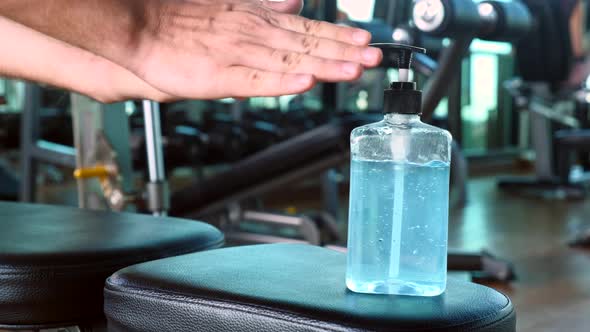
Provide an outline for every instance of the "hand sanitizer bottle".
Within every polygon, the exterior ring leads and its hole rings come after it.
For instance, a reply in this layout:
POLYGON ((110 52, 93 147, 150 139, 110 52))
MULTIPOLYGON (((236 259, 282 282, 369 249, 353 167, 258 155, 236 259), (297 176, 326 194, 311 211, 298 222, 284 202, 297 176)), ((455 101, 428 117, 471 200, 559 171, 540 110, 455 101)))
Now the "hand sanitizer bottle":
POLYGON ((384 120, 357 128, 351 134, 351 172, 347 274, 346 279, 347 287, 354 292, 419 296, 437 296, 444 292, 446 287, 449 191, 450 156, 452 136, 446 131, 420 122, 422 92, 416 89, 416 82, 407 82, 413 52, 425 53, 424 49, 398 44, 378 44, 388 56, 393 57, 399 69, 399 81, 391 83, 390 89, 385 91, 384 120))

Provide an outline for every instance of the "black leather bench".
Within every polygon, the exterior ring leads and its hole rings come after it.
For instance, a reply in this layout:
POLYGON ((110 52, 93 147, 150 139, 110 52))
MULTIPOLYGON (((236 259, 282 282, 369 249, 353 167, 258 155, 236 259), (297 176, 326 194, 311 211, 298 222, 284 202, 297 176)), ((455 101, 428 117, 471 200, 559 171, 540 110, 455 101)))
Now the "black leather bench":
POLYGON ((510 332, 515 331, 515 312, 510 300, 505 296, 489 288, 470 283, 450 280, 447 292, 441 296, 429 298, 369 295, 352 293, 345 288, 345 255, 326 249, 304 245, 278 244, 222 249, 170 258, 141 264, 123 269, 109 278, 105 288, 105 311, 110 332, 132 331, 153 332, 173 331, 177 332, 188 331, 214 332, 229 331, 428 331, 510 332))
POLYGON ((215 228, 207 224, 170 218, 158 218, 141 215, 85 211, 73 208, 0 202, 0 330, 36 329, 73 326, 90 326, 103 320, 103 289, 106 278, 119 269, 137 263, 219 247, 223 242, 223 235, 215 228))

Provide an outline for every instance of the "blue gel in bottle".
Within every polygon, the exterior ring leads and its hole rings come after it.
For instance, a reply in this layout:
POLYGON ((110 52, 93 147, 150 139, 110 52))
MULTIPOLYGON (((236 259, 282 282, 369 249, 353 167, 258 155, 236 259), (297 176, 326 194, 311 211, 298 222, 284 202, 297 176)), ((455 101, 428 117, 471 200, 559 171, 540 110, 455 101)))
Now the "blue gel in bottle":
MULTIPOLYGON (((416 90, 413 82, 393 82, 389 90, 385 91, 385 115, 383 121, 356 128, 351 135, 351 150, 352 154, 350 192, 348 254, 346 283, 348 288, 355 292, 375 294, 391 294, 417 296, 437 296, 444 292, 446 287, 450 158, 452 136, 447 131, 420 122, 421 102, 421 92, 416 90)), ((407 46, 393 45, 389 50, 411 53, 417 49, 407 46)), ((409 68, 409 61, 405 64, 400 60, 400 68, 409 68)), ((410 58, 408 54, 404 53, 399 56, 410 58)))

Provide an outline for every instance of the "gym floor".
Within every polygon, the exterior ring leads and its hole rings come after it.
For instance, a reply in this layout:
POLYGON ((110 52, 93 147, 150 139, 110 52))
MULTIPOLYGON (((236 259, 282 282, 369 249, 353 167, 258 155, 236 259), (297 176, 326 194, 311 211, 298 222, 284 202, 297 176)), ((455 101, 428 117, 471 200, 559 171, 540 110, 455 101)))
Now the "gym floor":
MULTIPOLYGON (((512 262, 515 266, 518 279, 509 285, 495 284, 488 285, 508 294, 516 305, 518 317, 518 332, 588 331, 590 324, 590 250, 572 249, 567 246, 567 240, 577 233, 590 228, 590 200, 575 202, 530 199, 500 192, 496 187, 496 177, 484 176, 473 178, 469 181, 470 200, 466 207, 452 210, 450 222, 450 244, 451 248, 477 251, 484 248, 498 256, 512 262)), ((292 206, 318 207, 318 190, 304 191, 284 193, 280 198, 274 193, 271 206, 281 208, 292 206)), ((47 202, 75 203, 75 188, 59 186, 42 192, 40 196, 47 202)))
POLYGON ((587 331, 590 323, 590 250, 571 249, 567 245, 567 241, 578 232, 590 229, 590 201, 572 202, 535 200, 506 194, 497 190, 495 178, 484 177, 472 179, 469 184, 471 198, 469 203, 464 209, 453 211, 451 215, 450 232, 450 246, 474 251, 485 247, 499 257, 510 260, 515 266, 518 279, 509 286, 501 285, 488 285, 508 294, 516 305, 518 321, 518 331, 524 332, 575 331, 587 331))

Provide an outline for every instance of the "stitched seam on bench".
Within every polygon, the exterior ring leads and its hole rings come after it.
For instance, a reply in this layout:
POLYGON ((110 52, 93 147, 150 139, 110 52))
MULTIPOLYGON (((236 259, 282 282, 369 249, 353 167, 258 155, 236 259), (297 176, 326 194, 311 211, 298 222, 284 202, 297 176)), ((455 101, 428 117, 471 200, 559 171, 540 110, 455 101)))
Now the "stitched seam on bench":
MULTIPOLYGON (((0 276, 5 275, 11 276, 14 275, 22 276, 35 275, 36 273, 45 271, 53 273, 70 270, 78 270, 84 267, 85 273, 92 271, 112 270, 113 268, 126 267, 142 263, 139 261, 126 258, 127 259, 115 260, 109 260, 97 261, 89 263, 79 264, 59 265, 56 267, 48 265, 46 266, 33 265, 27 266, 16 266, 0 265, 0 276), (92 269, 93 266, 100 265, 103 263, 107 263, 96 269, 92 269), (24 272, 18 271, 26 269, 27 271, 24 272)), ((224 244, 225 240, 223 239, 216 241, 197 247, 190 246, 188 245, 180 249, 177 249, 161 252, 157 255, 150 255, 142 256, 145 258, 143 262, 151 261, 168 257, 194 253, 202 251, 206 249, 215 249, 220 247, 224 244)))
MULTIPOLYGON (((173 301, 188 303, 197 303, 201 306, 203 301, 207 301, 223 303, 231 306, 232 304, 246 307, 263 309, 272 312, 282 312, 294 316, 300 316, 310 320, 321 321, 308 315, 297 313, 299 312, 289 310, 272 308, 267 306, 256 304, 246 303, 239 301, 232 301, 202 296, 196 296, 190 297, 184 294, 167 291, 156 290, 124 285, 125 291, 109 288, 108 281, 106 288, 110 292, 122 294, 129 293, 146 298, 153 296, 168 301, 173 301)), ((465 326, 480 321, 485 321, 496 314, 493 313, 480 318, 443 327, 411 329, 408 330, 418 332, 423 331, 443 331, 451 328, 465 326)), ((514 311, 513 309, 497 321, 491 322, 482 326, 471 328, 469 330, 477 329, 495 324, 508 318, 514 311)), ((326 320, 325 323, 340 325, 356 329, 362 329, 362 325, 348 324, 344 324, 326 320)), ((506 295, 502 294, 506 300, 506 305, 500 311, 504 310, 509 306, 510 300, 506 295)), ((378 326, 375 331, 386 329, 391 332, 391 327, 378 326)), ((398 331, 408 331, 407 327, 398 331)), ((245 310, 238 310, 244 312, 249 312, 245 310)), ((271 315, 267 317, 275 318, 271 315)), ((208 306, 213 306, 207 303, 208 306)), ((310 324, 309 326, 315 326, 310 324)))
MULTIPOLYGON (((136 296, 148 299, 154 297, 167 301, 180 303, 195 304, 213 308, 229 309, 250 314, 256 314, 256 315, 305 326, 308 326, 334 332, 341 332, 343 329, 331 327, 327 327, 324 325, 305 321, 306 319, 317 322, 323 321, 304 315, 282 309, 271 308, 266 306, 254 304, 250 304, 237 301, 231 301, 220 299, 214 299, 200 296, 193 298, 174 293, 165 293, 134 287, 129 291, 123 291, 107 289, 109 292, 123 294, 130 293, 136 296), (274 314, 281 312, 288 315, 290 319, 274 314), (261 310, 265 312, 256 311, 256 309, 261 310)), ((325 322, 328 324, 335 324, 331 322, 325 322)))
MULTIPOLYGON (((468 322, 466 322, 459 324, 451 325, 447 327, 458 327, 462 325, 466 325, 477 321, 482 321, 486 320, 495 315, 496 314, 492 313, 490 314, 485 316, 478 319, 474 319, 468 322)), ((500 293, 506 299, 506 303, 504 307, 499 311, 501 311, 505 310, 509 305, 511 302, 509 298, 505 295, 501 293, 500 293)), ((513 308, 509 313, 504 316, 501 320, 503 320, 507 317, 511 316, 510 315, 514 310, 513 308)), ((497 322, 489 322, 491 323, 484 325, 487 326, 495 323, 497 322)))
POLYGON ((495 322, 491 322, 487 324, 477 327, 470 328, 469 331, 475 331, 479 330, 483 328, 486 328, 495 324, 501 323, 502 322, 506 320, 515 312, 514 307, 512 310, 501 319, 495 322))

